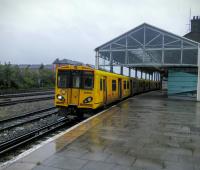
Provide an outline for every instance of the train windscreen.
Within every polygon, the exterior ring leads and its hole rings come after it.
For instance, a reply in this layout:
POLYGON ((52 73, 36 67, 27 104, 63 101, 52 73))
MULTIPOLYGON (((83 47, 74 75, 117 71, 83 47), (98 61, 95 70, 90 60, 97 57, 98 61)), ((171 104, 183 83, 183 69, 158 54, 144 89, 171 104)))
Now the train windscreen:
POLYGON ((71 70, 70 70, 58 70, 58 88, 75 88, 88 89, 92 89, 94 86, 94 73, 90 71, 71 70))
POLYGON ((57 82, 58 80, 57 84, 58 88, 68 88, 69 87, 70 73, 69 71, 63 70, 58 70, 58 75, 57 82))
POLYGON ((74 71, 71 71, 71 81, 72 79, 71 87, 74 88, 80 88, 81 84, 81 71, 76 70, 72 70, 74 71))

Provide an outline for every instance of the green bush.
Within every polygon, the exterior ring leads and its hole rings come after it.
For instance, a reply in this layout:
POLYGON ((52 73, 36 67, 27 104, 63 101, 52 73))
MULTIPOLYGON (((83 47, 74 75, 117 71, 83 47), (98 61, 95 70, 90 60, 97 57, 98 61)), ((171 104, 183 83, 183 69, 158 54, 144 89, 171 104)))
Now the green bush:
POLYGON ((52 71, 47 69, 46 70, 42 64, 39 69, 31 69, 28 67, 24 68, 26 69, 21 69, 16 65, 14 66, 9 63, 7 64, 3 64, 5 65, 0 64, 0 89, 18 89, 37 88, 41 88, 46 87, 44 88, 54 87, 55 79, 55 73, 52 71))

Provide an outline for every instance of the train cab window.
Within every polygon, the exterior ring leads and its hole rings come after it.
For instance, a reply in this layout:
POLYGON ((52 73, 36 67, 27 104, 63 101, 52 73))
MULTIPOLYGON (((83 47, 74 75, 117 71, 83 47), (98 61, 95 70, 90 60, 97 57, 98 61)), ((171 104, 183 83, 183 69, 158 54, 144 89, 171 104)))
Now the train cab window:
POLYGON ((83 88, 86 89, 92 89, 93 88, 94 80, 94 76, 93 72, 85 71, 83 73, 83 88))
POLYGON ((57 83, 58 88, 68 88, 69 86, 69 79, 70 81, 69 76, 69 71, 63 70, 58 70, 57 83))
POLYGON ((80 88, 81 81, 80 76, 80 71, 77 71, 75 70, 71 72, 72 78, 72 88, 80 88))
POLYGON ((104 80, 100 79, 100 91, 102 91, 103 87, 103 81, 104 80))
POLYGON ((116 80, 112 80, 112 91, 116 91, 116 80))
POLYGON ((126 89, 126 81, 124 81, 124 89, 126 89))
POLYGON ((79 88, 80 86, 80 77, 78 76, 73 76, 72 85, 73 88, 79 88))
POLYGON ((127 89, 129 89, 129 81, 127 81, 127 89))

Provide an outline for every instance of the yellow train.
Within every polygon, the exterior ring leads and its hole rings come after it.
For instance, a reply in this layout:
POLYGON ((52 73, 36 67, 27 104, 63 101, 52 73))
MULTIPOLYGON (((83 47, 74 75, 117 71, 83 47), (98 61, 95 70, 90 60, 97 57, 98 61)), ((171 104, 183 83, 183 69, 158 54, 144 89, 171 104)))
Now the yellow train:
POLYGON ((152 81, 133 78, 130 77, 95 69, 85 66, 79 66, 68 65, 64 66, 56 68, 56 78, 55 101, 55 105, 60 108, 67 113, 72 112, 76 113, 80 116, 85 111, 94 110, 98 108, 102 107, 118 100, 120 100, 135 94, 157 89, 161 88, 160 87, 160 83, 157 81, 152 81))

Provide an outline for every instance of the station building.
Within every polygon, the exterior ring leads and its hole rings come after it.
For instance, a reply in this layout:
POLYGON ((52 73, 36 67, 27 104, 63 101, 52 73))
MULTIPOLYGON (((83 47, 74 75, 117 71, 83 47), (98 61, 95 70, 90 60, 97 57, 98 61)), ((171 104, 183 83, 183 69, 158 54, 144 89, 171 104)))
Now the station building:
POLYGON ((167 81, 167 93, 168 97, 183 99, 189 100, 200 101, 200 17, 194 17, 191 21, 191 32, 182 37, 172 33, 156 27, 146 23, 144 23, 135 28, 109 41, 100 46, 95 49, 96 53, 96 58, 95 65, 97 69, 104 69, 105 67, 109 67, 109 71, 113 73, 113 68, 118 67, 120 68, 120 73, 123 74, 123 69, 127 67, 129 74, 127 75, 132 76, 132 70, 134 70, 134 77, 138 77, 138 71, 140 74, 140 78, 155 80, 159 80, 162 82, 165 78, 167 81))

